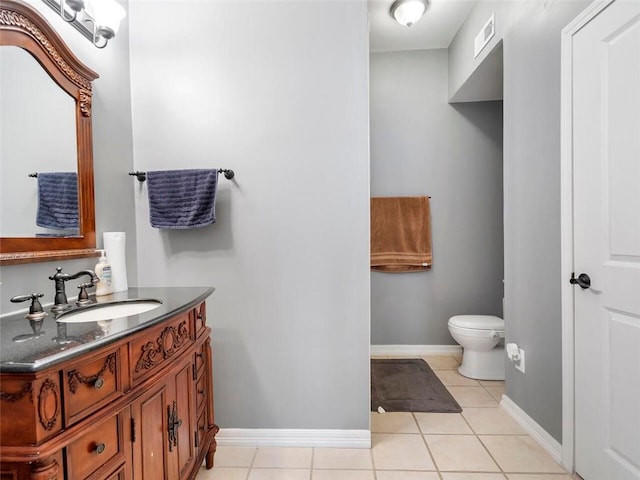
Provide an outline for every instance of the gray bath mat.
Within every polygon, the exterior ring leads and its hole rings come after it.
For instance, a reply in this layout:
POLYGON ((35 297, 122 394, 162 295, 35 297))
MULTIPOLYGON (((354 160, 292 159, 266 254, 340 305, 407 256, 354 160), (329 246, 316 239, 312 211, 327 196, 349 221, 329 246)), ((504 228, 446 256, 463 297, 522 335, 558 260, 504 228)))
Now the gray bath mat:
POLYGON ((378 411, 378 407, 382 407, 386 412, 424 412, 447 413, 458 413, 463 410, 425 361, 420 359, 371 359, 371 411, 378 411))

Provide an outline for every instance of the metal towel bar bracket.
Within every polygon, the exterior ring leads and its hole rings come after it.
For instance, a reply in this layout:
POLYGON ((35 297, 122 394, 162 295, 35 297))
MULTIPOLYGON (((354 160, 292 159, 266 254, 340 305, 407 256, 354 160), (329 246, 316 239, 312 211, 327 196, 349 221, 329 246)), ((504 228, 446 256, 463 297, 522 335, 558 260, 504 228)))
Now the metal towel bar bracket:
MULTIPOLYGON (((128 175, 131 176, 136 176, 139 182, 143 182, 146 181, 146 172, 134 171, 136 172, 129 172, 128 175)), ((235 174, 233 170, 231 169, 218 169, 218 173, 223 173, 226 179, 230 180, 230 179, 234 178, 235 174)))

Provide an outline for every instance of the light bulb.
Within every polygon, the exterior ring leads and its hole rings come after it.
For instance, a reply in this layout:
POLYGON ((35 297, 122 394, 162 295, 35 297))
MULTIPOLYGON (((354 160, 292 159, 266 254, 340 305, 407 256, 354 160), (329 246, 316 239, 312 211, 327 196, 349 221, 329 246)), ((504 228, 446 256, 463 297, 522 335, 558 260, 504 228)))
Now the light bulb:
POLYGON ((87 0, 86 5, 86 11, 95 21, 97 32, 105 38, 109 39, 116 35, 121 21, 126 15, 125 9, 118 3, 114 0, 87 0))

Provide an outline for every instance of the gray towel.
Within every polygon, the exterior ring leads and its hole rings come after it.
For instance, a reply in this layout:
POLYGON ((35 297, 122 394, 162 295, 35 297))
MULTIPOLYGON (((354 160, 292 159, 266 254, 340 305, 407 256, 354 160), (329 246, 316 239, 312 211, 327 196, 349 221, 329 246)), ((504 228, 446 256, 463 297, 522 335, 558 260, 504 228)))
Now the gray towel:
POLYGON ((218 169, 188 169, 184 170, 147 171, 150 218, 151 227, 162 229, 186 229, 203 227, 215 223, 215 198, 218 173, 218 169))
POLYGON ((51 172, 49 173, 38 173, 37 177, 38 185, 38 204, 36 224, 41 227, 56 229, 79 229, 79 223, 78 190, 77 173, 73 172, 51 172))

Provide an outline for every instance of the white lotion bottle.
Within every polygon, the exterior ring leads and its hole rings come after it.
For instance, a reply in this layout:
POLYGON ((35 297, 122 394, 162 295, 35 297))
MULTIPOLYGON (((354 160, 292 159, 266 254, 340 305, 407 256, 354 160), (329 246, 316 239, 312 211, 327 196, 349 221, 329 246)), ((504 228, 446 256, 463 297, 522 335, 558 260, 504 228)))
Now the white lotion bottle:
POLYGON ((126 232, 103 232, 104 249, 107 253, 112 270, 112 292, 115 293, 128 290, 128 285, 126 269, 126 232))
POLYGON ((97 283, 95 295, 100 296, 108 295, 113 293, 112 278, 112 271, 107 259, 105 250, 101 250, 101 256, 95 268, 95 272, 100 281, 97 283))

